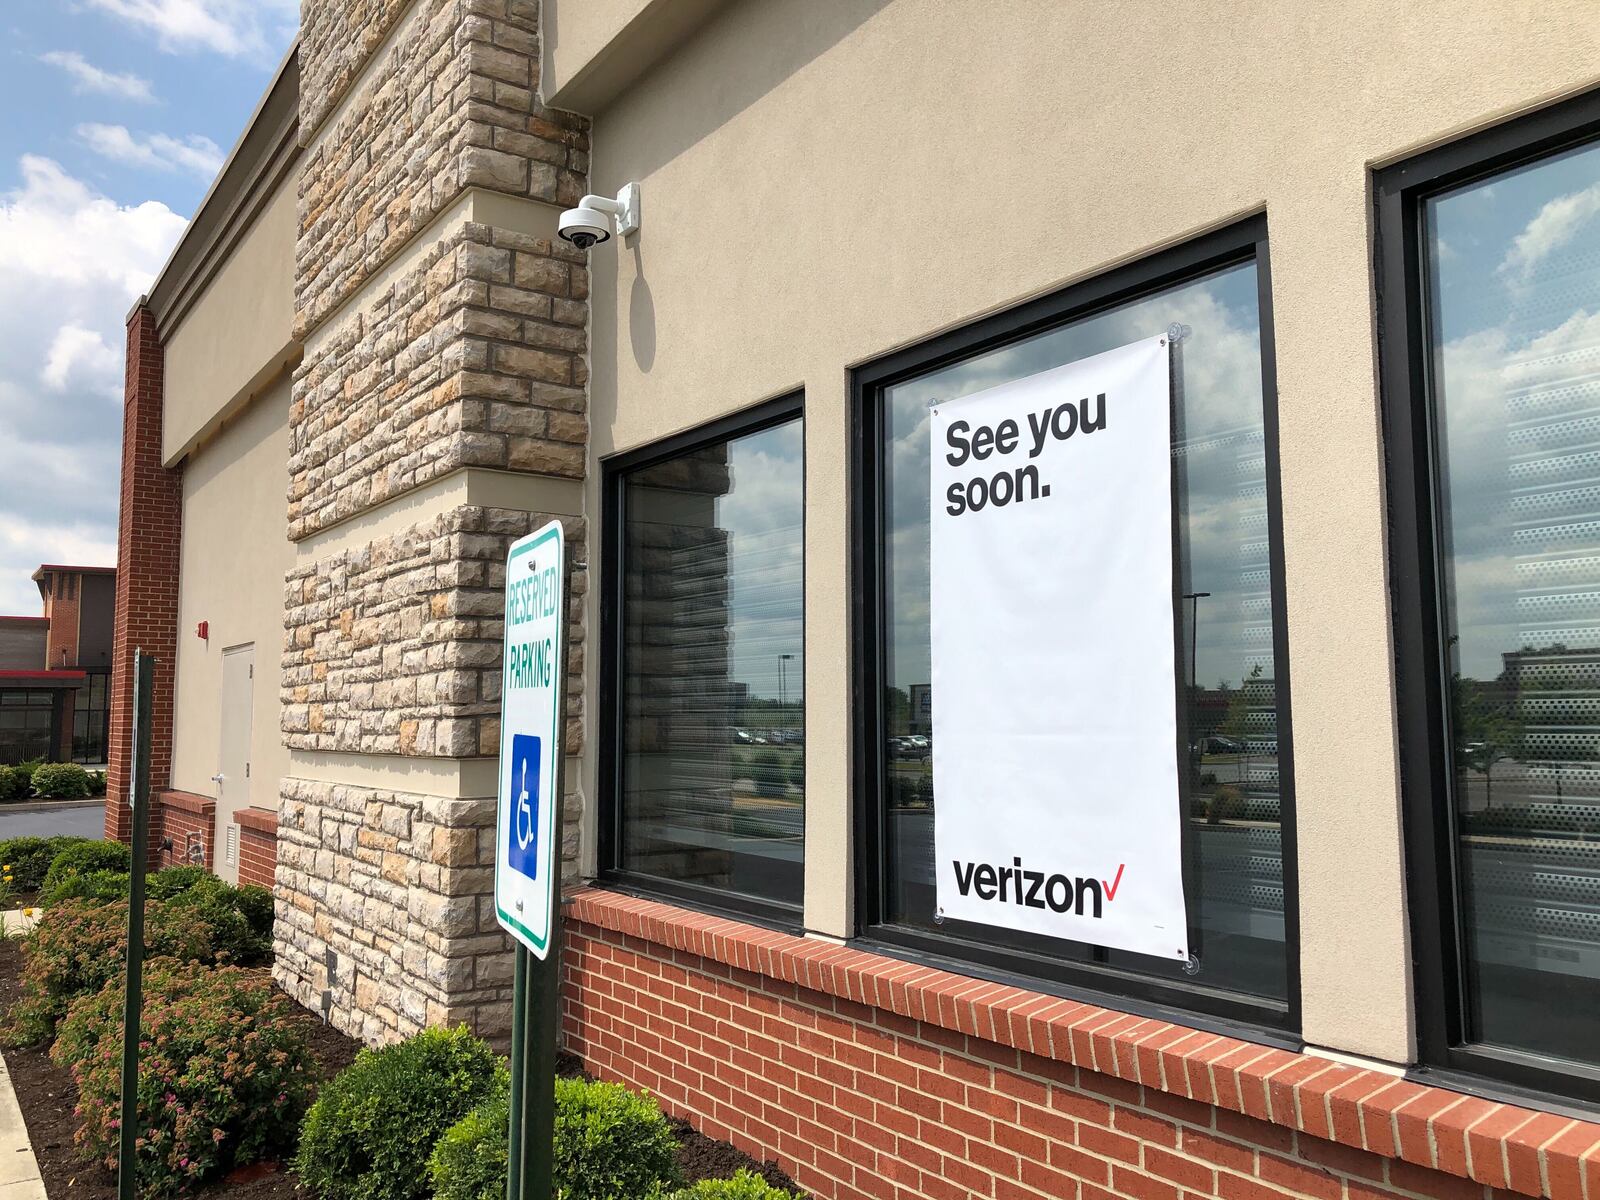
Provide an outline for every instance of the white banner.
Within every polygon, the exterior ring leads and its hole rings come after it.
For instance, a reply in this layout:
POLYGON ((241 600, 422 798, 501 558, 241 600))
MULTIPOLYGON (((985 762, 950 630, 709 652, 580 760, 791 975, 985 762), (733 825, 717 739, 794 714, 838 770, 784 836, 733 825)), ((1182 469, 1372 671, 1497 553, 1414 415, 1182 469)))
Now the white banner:
POLYGON ((1175 669, 1169 354, 1165 337, 1154 337, 934 407, 931 452, 931 626, 937 902, 943 916, 1174 959, 1188 959, 1187 924, 1182 878, 1175 669))

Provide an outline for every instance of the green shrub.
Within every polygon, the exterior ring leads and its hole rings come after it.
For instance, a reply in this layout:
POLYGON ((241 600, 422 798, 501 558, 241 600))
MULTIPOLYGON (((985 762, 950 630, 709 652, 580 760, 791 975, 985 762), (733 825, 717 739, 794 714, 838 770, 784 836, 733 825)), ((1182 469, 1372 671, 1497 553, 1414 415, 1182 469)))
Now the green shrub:
POLYGON ((26 776, 15 768, 10 766, 0 765, 0 803, 20 801, 28 796, 29 782, 26 776))
POLYGON ((428 1196, 427 1163, 438 1139, 490 1093, 499 1063, 489 1046, 462 1028, 429 1029, 403 1042, 359 1053, 354 1063, 324 1087, 303 1122, 295 1167, 303 1186, 321 1200, 424 1200, 428 1196))
MULTIPOLYGON (((555 1200, 641 1200, 662 1195, 682 1182, 676 1161, 677 1139, 654 1101, 618 1085, 574 1079, 557 1079, 552 1176, 555 1200)), ((507 1189, 509 1078, 502 1071, 488 1097, 440 1138, 428 1165, 436 1200, 499 1200, 507 1189)))
POLYGON ((38 796, 48 799, 80 799, 90 796, 90 777, 86 769, 76 763, 50 763, 39 766, 32 776, 32 787, 38 796))
MULTIPOLYGON (((245 965, 259 964, 270 952, 272 941, 272 902, 270 893, 254 884, 236 888, 208 872, 203 878, 194 880, 184 887, 185 880, 178 880, 179 888, 168 903, 198 912, 212 929, 215 948, 230 961, 245 965)), ((168 872, 162 871, 151 878, 159 878, 168 872)))
POLYGON ((68 875, 39 895, 39 904, 46 907, 54 907, 69 899, 84 899, 103 903, 128 897, 130 878, 128 872, 107 870, 95 870, 79 874, 68 875))
MULTIPOLYGON (((129 903, 124 898, 109 903, 75 898, 45 911, 35 929, 24 938, 20 996, 13 1006, 3 1040, 12 1045, 32 1045, 51 1040, 73 999, 97 993, 123 971, 129 903)), ((173 903, 151 902, 146 905, 144 941, 148 957, 168 956, 184 961, 215 961, 215 931, 199 911, 173 903)))
POLYGON ((149 874, 146 881, 146 892, 149 899, 163 900, 170 899, 205 881, 218 878, 203 866, 185 864, 162 869, 149 874))
POLYGON ((633 1093, 620 1085, 576 1079, 557 1079, 552 1173, 556 1200, 628 1200, 649 1195, 654 1189, 674 1187, 682 1181, 676 1161, 677 1141, 668 1122, 653 1099, 633 1093))
POLYGON ((731 1179, 703 1180, 666 1195, 662 1200, 794 1200, 791 1193, 767 1183, 762 1177, 748 1170, 739 1170, 731 1179))
POLYGON ((106 796, 108 783, 107 772, 99 770, 89 772, 90 795, 96 797, 106 796))
POLYGON ((496 1074, 489 1097, 449 1129, 438 1141, 429 1160, 429 1175, 434 1191, 434 1200, 499 1200, 506 1195, 508 1172, 509 1073, 501 1071, 496 1074))
POLYGON ((14 764, 12 769, 20 774, 24 782, 23 793, 24 797, 30 794, 33 786, 33 777, 36 771, 46 763, 42 758, 34 758, 14 764))
POLYGON ((60 850, 52 861, 44 877, 41 891, 48 892, 68 876, 103 870, 127 872, 131 869, 131 853, 128 846, 120 842, 88 840, 78 840, 60 850))
POLYGON ((25 892, 36 892, 41 888, 46 874, 54 858, 70 845, 86 842, 90 839, 70 837, 18 837, 0 841, 0 864, 12 866, 16 889, 25 892))
MULTIPOLYGON (((186 1192, 239 1166, 274 1157, 290 1143, 310 1100, 314 1065, 292 1002, 274 989, 264 972, 232 967, 217 968, 162 959, 150 963, 144 987, 137 1107, 139 1138, 134 1165, 139 1196, 166 1197, 186 1192)), ((71 1069, 79 1088, 80 1144, 110 1167, 116 1164, 119 1130, 123 987, 118 979, 96 994, 73 1003, 50 1056, 60 1065, 71 1069)))

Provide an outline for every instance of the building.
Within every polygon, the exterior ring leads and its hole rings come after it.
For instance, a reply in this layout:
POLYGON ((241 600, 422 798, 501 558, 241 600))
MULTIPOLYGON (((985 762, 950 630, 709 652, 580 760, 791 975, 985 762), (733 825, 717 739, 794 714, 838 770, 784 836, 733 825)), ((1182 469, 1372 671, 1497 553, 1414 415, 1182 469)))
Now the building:
POLYGON ((42 596, 42 616, 0 616, 0 764, 40 759, 98 765, 106 762, 115 592, 115 568, 44 564, 32 576, 42 596))
MULTIPOLYGON (((277 979, 302 1002, 371 1042, 446 1020, 505 1031, 512 969, 491 908, 503 563, 511 539, 557 516, 573 552, 566 817, 566 1042, 598 1073, 650 1089, 675 1113, 782 1166, 817 1197, 1421 1198, 1600 1197, 1600 980, 1591 712, 1599 683, 1576 659, 1548 673, 1568 739, 1555 817, 1531 768, 1509 815, 1487 826, 1456 783, 1518 717, 1467 705, 1510 652, 1596 645, 1594 311, 1600 311, 1600 35, 1581 4, 1116 5, 944 5, 925 0, 376 0, 305 0, 300 38, 170 264, 130 316, 110 794, 126 793, 130 647, 158 657, 155 780, 171 852, 277 888, 277 979), (1172 330, 1175 680, 1148 703, 1224 702, 1192 716, 1234 750, 1200 751, 1179 806, 1193 962, 936 919, 936 766, 891 752, 929 671, 929 406, 1172 330), (638 183, 640 229, 583 251, 556 238, 560 211, 638 183)), ((1074 631, 1138 653, 1127 629, 1074 631)))

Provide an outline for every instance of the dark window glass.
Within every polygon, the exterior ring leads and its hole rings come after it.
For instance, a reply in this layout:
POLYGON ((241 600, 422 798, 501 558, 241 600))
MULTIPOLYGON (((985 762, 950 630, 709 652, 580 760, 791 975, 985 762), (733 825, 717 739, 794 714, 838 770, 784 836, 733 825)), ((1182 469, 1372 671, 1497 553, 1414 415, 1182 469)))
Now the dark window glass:
POLYGON ((1422 203, 1431 389, 1436 423, 1448 693, 1452 820, 1463 1040, 1600 1065, 1600 606, 1600 148, 1591 145, 1436 196, 1422 203))
POLYGON ((53 708, 53 693, 46 690, 26 690, 0 693, 0 763, 15 763, 39 758, 50 759, 57 757, 52 742, 53 708))
POLYGON ((85 682, 76 692, 73 725, 74 760, 82 763, 96 764, 107 760, 109 716, 109 672, 90 671, 85 682))
POLYGON ((1060 960, 1091 964, 1284 1002, 1288 996, 1273 610, 1257 267, 1246 262, 884 389, 883 603, 885 853, 882 919, 891 925, 1060 960), (957 922, 935 924, 931 726, 929 594, 929 406, 1068 363, 1168 329, 1175 321, 1191 329, 1175 349, 1174 480, 1178 502, 1182 637, 1181 683, 1190 745, 1184 847, 1196 972, 1140 955, 957 922))
POLYGON ((794 906, 802 898, 804 790, 803 504, 802 421, 796 418, 770 428, 706 445, 628 472, 622 477, 621 742, 619 866, 625 872, 794 906))

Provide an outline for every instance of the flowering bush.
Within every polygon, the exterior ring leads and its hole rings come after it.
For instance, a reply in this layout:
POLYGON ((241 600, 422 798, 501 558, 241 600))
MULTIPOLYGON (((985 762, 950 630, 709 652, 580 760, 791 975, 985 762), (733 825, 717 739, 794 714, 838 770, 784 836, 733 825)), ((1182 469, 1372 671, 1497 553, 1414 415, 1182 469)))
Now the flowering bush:
MULTIPOLYGON (((265 972, 227 966, 216 968, 164 959, 151 962, 146 974, 140 1041, 135 1168, 139 1196, 162 1197, 183 1193, 238 1166, 273 1158, 293 1143, 296 1128, 311 1099, 314 1063, 289 999, 274 990, 265 972)), ((112 1167, 116 1162, 119 1134, 123 988, 120 980, 73 1003, 50 1055, 58 1064, 71 1069, 79 1088, 79 1144, 112 1167)))
POLYGON ((0 863, 13 868, 15 886, 19 891, 28 892, 38 891, 53 860, 62 851, 71 845, 88 841, 84 838, 68 837, 18 837, 0 841, 0 863))
MULTIPOLYGON (((37 926, 23 941, 22 994, 13 1007, 4 1040, 13 1045, 31 1045, 50 1040, 72 1000, 95 993, 123 972, 128 914, 128 901, 101 902, 74 898, 46 911, 37 926)), ((145 909, 145 946, 149 957, 169 956, 186 961, 214 961, 214 928, 198 910, 173 903, 150 902, 145 909)))
POLYGON ((321 1200, 423 1200, 430 1195, 427 1178, 429 1155, 439 1138, 487 1095, 497 1074, 498 1060, 491 1048, 462 1027, 456 1029, 430 1028, 405 1041, 359 1053, 353 1064, 322 1088, 303 1125, 295 1165, 303 1186, 321 1200))

